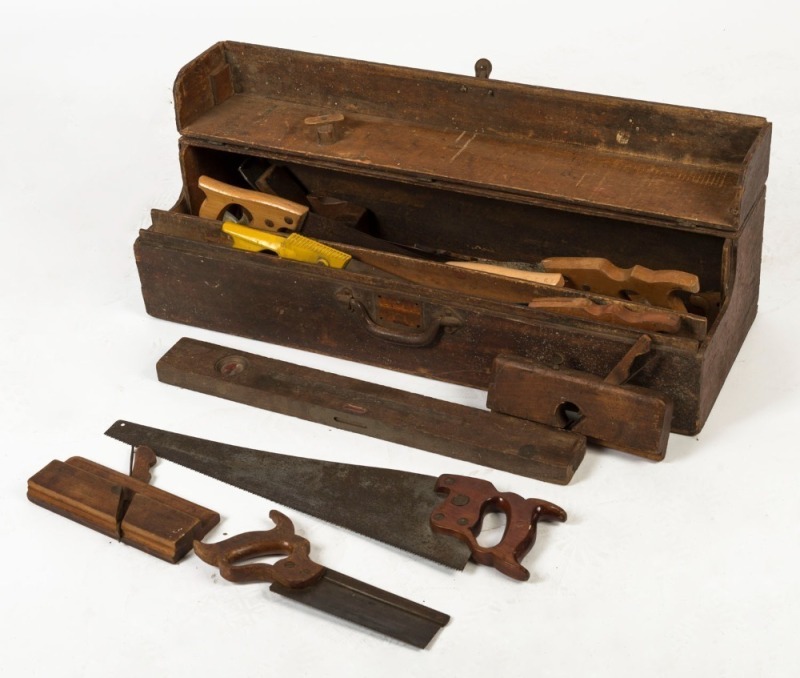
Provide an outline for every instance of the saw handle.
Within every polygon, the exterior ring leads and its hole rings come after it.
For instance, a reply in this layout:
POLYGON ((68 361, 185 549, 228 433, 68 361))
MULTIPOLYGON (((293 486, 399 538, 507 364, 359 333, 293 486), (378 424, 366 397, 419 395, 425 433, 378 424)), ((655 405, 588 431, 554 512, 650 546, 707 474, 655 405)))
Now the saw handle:
POLYGON ((466 542, 470 547, 473 559, 480 564, 492 566, 507 576, 523 581, 529 578, 529 572, 519 562, 531 548, 536 538, 536 526, 540 518, 564 522, 568 516, 563 509, 547 501, 536 499, 527 499, 510 492, 500 493, 493 484, 485 480, 453 475, 441 475, 437 481, 436 492, 447 493, 447 498, 431 513, 431 527, 436 532, 449 534, 466 542), (502 539, 493 547, 483 547, 477 542, 476 535, 480 533, 482 522, 487 512, 501 512, 506 514, 506 526, 502 539))
POLYGON ((218 567, 223 578, 236 583, 274 582, 289 588, 303 588, 313 584, 325 573, 325 568, 309 558, 310 544, 305 538, 296 535, 293 524, 288 517, 276 510, 272 510, 269 515, 276 526, 270 530, 243 533, 213 544, 194 541, 194 549, 199 558, 208 564, 218 567), (239 561, 265 556, 284 554, 288 556, 272 564, 256 563, 237 565, 239 561))
POLYGON ((608 296, 626 298, 632 301, 641 301, 660 307, 686 313, 686 308, 678 293, 682 292, 695 293, 699 291, 699 278, 694 274, 677 270, 652 270, 638 264, 624 270, 605 258, 585 257, 550 257, 539 262, 545 271, 560 272, 567 281, 567 286, 608 296))
POLYGON ((219 221, 230 208, 241 208, 248 224, 252 227, 266 231, 287 233, 299 230, 307 215, 309 208, 281 197, 230 185, 207 176, 201 176, 197 182, 205 197, 198 211, 198 216, 219 221))

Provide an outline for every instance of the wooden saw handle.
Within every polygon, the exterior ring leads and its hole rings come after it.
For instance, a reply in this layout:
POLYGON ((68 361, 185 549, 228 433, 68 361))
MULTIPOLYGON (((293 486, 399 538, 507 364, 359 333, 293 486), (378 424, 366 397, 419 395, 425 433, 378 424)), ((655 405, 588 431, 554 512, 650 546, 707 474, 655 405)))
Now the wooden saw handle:
POLYGON ((278 511, 272 510, 269 515, 276 527, 267 531, 254 531, 240 534, 225 540, 212 544, 194 541, 194 552, 205 562, 218 568, 225 579, 236 583, 275 582, 289 588, 302 588, 312 585, 324 575, 325 568, 309 559, 310 543, 304 538, 296 535, 291 519, 278 511), (239 561, 264 556, 284 554, 288 556, 272 564, 258 563, 235 565, 239 561))
POLYGON ((252 190, 239 188, 206 176, 201 176, 197 182, 206 197, 199 209, 198 216, 214 220, 221 220, 225 212, 235 206, 244 211, 248 225, 257 229, 285 233, 299 230, 310 208, 280 197, 252 190))
POLYGON ((550 257, 540 262, 544 270, 563 274, 569 286, 582 290, 637 301, 639 297, 653 305, 685 312, 685 307, 682 301, 675 293, 681 291, 695 293, 699 291, 699 280, 696 275, 679 270, 653 270, 637 265, 627 269, 622 269, 606 259, 593 257, 550 257))
POLYGON ((575 298, 561 297, 540 297, 529 302, 529 308, 537 309, 620 326, 632 328, 643 331, 660 332, 671 334, 678 332, 681 326, 681 317, 672 310, 651 308, 634 310, 625 306, 623 302, 610 301, 604 304, 594 302, 590 299, 579 297, 575 298))
POLYGON ((436 492, 447 493, 446 499, 432 511, 430 522, 433 531, 448 534, 466 542, 470 547, 473 559, 478 563, 494 567, 507 576, 523 581, 529 578, 529 572, 519 562, 531 548, 536 538, 536 526, 539 519, 567 520, 566 512, 554 504, 540 499, 527 499, 511 492, 499 493, 492 483, 481 479, 452 475, 443 475, 438 478, 435 488, 436 492), (505 531, 500 542, 492 547, 483 547, 477 541, 476 536, 479 532, 485 514, 491 511, 505 513, 507 521, 505 531))

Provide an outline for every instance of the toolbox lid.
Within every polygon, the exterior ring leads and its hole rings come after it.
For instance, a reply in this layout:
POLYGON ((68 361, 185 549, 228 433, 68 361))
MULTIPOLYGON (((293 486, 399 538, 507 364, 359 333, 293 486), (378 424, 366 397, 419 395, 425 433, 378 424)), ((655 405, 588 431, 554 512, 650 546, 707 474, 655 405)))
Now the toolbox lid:
POLYGON ((174 85, 178 130, 189 140, 267 153, 275 157, 406 182, 492 196, 554 208, 734 237, 764 188, 768 170, 771 125, 765 118, 509 83, 232 42, 220 42, 182 68, 174 85))

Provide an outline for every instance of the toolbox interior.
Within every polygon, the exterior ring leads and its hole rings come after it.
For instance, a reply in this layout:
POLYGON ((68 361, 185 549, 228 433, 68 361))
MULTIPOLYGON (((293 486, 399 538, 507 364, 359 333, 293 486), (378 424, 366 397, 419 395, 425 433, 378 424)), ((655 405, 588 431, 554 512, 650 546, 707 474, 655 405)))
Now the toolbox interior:
POLYGON ((445 74, 233 42, 218 43, 181 70, 174 87, 185 195, 176 209, 196 215, 204 197, 197 183, 201 174, 245 189, 238 167, 247 158, 258 157, 287 168, 309 194, 348 201, 369 211, 375 235, 391 242, 485 260, 536 263, 546 257, 600 257, 623 269, 638 265, 651 269, 681 271, 699 276, 700 292, 715 296, 696 303, 681 293, 697 338, 707 337, 724 313, 736 273, 736 239, 749 214, 760 205, 768 161, 770 126, 763 118, 517 84, 478 77, 445 74), (335 140, 322 143, 311 123, 320 116, 338 118, 335 140), (699 315, 707 315, 710 322, 698 332, 699 315))
MULTIPOLYGON (((636 222, 562 211, 510 200, 460 192, 431 185, 422 185, 358 174, 307 163, 277 161, 291 172, 310 194, 339 198, 370 210, 373 234, 394 243, 440 250, 463 256, 490 260, 535 263, 544 258, 554 256, 602 257, 625 269, 639 264, 648 268, 680 270, 698 275, 702 292, 722 292, 725 288, 724 265, 726 239, 704 233, 657 228, 636 222)), ((196 144, 183 143, 181 150, 186 202, 177 208, 196 215, 205 196, 198 186, 199 176, 207 175, 236 186, 247 188, 237 169, 249 155, 196 144)))

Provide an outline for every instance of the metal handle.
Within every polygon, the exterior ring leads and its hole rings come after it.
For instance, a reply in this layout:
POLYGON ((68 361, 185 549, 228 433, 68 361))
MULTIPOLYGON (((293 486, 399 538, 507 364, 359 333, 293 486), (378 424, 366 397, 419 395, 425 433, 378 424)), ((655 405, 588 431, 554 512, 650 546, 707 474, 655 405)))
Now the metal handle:
POLYGON ((449 534, 466 542, 470 547, 473 559, 478 563, 494 567, 507 576, 523 581, 529 579, 529 572, 519 562, 530 549, 536 539, 536 526, 539 519, 567 520, 566 512, 554 504, 540 499, 526 499, 514 493, 500 493, 490 482, 481 479, 450 475, 443 475, 437 480, 436 491, 448 493, 445 501, 434 509, 429 523, 434 531, 449 534), (483 547, 477 542, 476 535, 480 533, 481 524, 486 513, 492 511, 506 513, 506 528, 501 541, 492 547, 483 547))
POLYGON ((296 535, 293 524, 287 516, 273 509, 269 515, 276 527, 271 530, 247 532, 213 544, 194 541, 194 551, 203 561, 219 568, 221 575, 227 580, 238 583, 265 582, 275 582, 289 588, 302 588, 315 583, 325 573, 325 568, 312 561, 309 556, 310 544, 305 538, 296 535), (287 554, 287 557, 273 564, 253 563, 246 565, 235 565, 239 561, 263 556, 287 554))
POLYGON ((374 336, 384 340, 410 347, 425 347, 432 344, 446 328, 455 328, 460 326, 463 321, 452 315, 443 314, 435 316, 429 319, 426 326, 419 330, 406 330, 386 327, 375 322, 364 304, 351 296, 348 302, 349 309, 360 313, 364 321, 367 331, 374 336))

